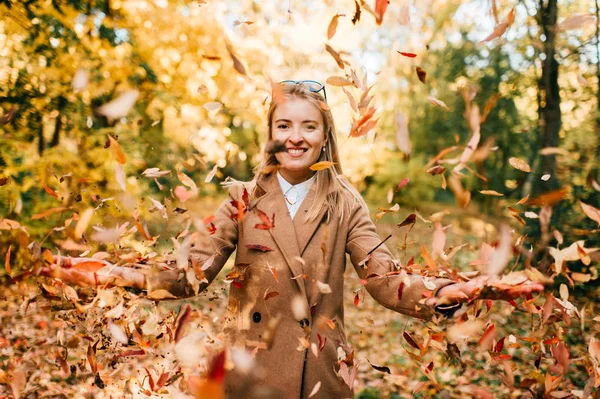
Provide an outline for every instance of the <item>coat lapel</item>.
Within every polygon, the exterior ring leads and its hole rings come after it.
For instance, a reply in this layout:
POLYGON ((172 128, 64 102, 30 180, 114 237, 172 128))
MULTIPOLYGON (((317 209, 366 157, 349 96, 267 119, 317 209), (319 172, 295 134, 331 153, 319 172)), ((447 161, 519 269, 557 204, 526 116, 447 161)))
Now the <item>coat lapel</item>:
POLYGON ((274 175, 258 180, 258 184, 266 191, 265 195, 256 201, 256 206, 267 214, 275 213, 275 218, 274 227, 269 232, 283 255, 294 279, 301 293, 306 296, 305 280, 302 276, 303 272, 303 266, 300 259, 300 252, 295 228, 276 177, 274 175))

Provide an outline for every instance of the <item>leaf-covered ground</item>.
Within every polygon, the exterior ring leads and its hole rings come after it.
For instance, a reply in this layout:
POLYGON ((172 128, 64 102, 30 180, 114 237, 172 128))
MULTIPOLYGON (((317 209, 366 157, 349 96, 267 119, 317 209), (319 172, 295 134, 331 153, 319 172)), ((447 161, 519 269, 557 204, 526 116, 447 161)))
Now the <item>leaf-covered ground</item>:
MULTIPOLYGON (((51 398, 134 398, 161 397, 186 398, 187 376, 206 372, 209 360, 221 349, 227 290, 223 272, 207 291, 193 300, 153 302, 136 293, 117 288, 104 290, 78 289, 80 300, 77 306, 55 294, 61 293, 42 281, 7 285, 3 287, 0 304, 0 382, 0 397, 51 398), (185 324, 177 314, 185 311, 187 304, 191 304, 190 320, 185 324)), ((391 397, 405 398, 544 397, 544 392, 552 392, 551 397, 581 397, 593 368, 588 357, 588 342, 600 332, 599 304, 592 296, 572 301, 580 316, 555 309, 543 315, 544 297, 539 298, 531 304, 540 308, 536 315, 520 301, 517 308, 505 302, 494 302, 489 312, 485 304, 471 308, 463 318, 439 323, 426 323, 395 313, 380 306, 363 290, 350 264, 346 276, 346 328, 359 368, 355 393, 362 398, 391 397), (569 371, 563 375, 555 367, 562 362, 569 371), (563 356, 557 353, 559 345, 564 345, 568 353, 563 356), (541 317, 548 317, 548 326, 542 328, 541 317)), ((452 225, 447 234, 448 242, 476 242, 493 230, 494 221, 485 221, 461 211, 454 210, 445 222, 452 225)), ((399 255, 404 262, 423 245, 430 246, 433 226, 419 222, 407 237, 406 251, 399 255)), ((381 237, 395 233, 389 244, 392 251, 404 243, 404 231, 396 228, 394 222, 403 219, 400 215, 386 215, 379 224, 381 237)), ((456 255, 455 263, 466 265, 474 255, 467 246, 456 255)))

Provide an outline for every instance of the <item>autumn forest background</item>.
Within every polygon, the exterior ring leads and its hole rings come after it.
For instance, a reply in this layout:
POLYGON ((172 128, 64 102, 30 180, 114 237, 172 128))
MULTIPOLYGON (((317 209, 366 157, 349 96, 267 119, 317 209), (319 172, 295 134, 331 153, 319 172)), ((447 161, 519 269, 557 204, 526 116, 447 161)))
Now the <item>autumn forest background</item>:
MULTIPOLYGON (((533 279, 551 280, 546 293, 511 303, 477 301, 452 320, 423 322, 388 311, 369 298, 351 266, 346 275, 346 327, 358 363, 355 390, 358 398, 600 398, 600 233, 600 37, 598 0, 314 0, 302 1, 130 0, 0 0, 0 286, 0 398, 143 397, 210 397, 221 388, 218 379, 211 379, 211 360, 220 352, 230 263, 211 287, 193 300, 154 302, 141 292, 119 288, 76 288, 36 274, 57 254, 148 264, 165 252, 179 251, 191 231, 206 232, 210 217, 226 193, 219 183, 230 177, 249 181, 266 141, 266 114, 274 83, 288 78, 323 81, 337 126, 343 172, 367 199, 381 236, 404 266, 446 268, 457 273, 488 271, 492 258, 506 254, 503 271, 523 270, 533 279)), ((238 356, 231 361, 248 366, 252 359, 238 356)))

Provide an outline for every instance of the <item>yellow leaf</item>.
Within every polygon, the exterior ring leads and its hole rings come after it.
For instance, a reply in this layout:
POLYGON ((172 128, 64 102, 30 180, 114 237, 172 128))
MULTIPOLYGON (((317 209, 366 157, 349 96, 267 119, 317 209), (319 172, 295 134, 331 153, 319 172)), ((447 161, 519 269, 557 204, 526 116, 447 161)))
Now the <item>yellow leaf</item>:
POLYGON ((484 195, 498 196, 502 196, 505 195, 494 190, 480 190, 479 192, 484 195))
POLYGON ((337 86, 341 87, 346 86, 352 86, 355 84, 354 83, 342 77, 336 76, 331 76, 333 77, 329 77, 326 81, 326 83, 333 86, 337 86))
POLYGON ((522 171, 529 173, 533 171, 532 170, 530 166, 524 161, 520 159, 515 157, 511 157, 510 159, 509 157, 509 164, 515 168, 522 171))
POLYGON ((323 161, 316 163, 311 166, 310 165, 310 169, 314 171, 318 171, 326 169, 331 167, 336 164, 335 162, 327 161, 323 161))

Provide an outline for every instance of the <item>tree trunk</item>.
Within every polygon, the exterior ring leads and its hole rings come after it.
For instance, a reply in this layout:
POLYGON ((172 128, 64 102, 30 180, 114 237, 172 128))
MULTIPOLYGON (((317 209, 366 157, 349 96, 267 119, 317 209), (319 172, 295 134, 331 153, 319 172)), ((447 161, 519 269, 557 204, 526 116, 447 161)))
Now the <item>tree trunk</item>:
POLYGON ((57 109, 58 111, 58 115, 55 122, 55 127, 52 140, 49 147, 54 147, 58 145, 60 141, 60 135, 62 128, 62 120, 64 107, 66 106, 67 102, 66 98, 61 95, 58 99, 57 109))
MULTIPOLYGON (((539 81, 539 90, 541 97, 541 129, 538 142, 540 149, 546 147, 559 147, 559 134, 561 127, 560 92, 558 81, 559 67, 556 57, 556 40, 557 32, 556 25, 558 14, 558 7, 557 0, 540 0, 539 22, 545 37, 543 44, 545 58, 542 61, 542 75, 539 81)), ((533 189, 536 194, 558 188, 558 182, 556 178, 556 160, 554 154, 541 157, 541 162, 536 171, 536 176, 533 189), (542 185, 538 176, 547 173, 553 177, 542 185)))

